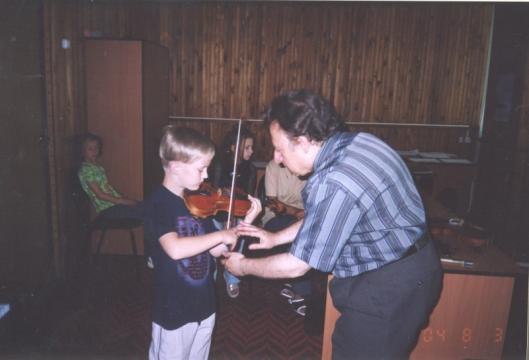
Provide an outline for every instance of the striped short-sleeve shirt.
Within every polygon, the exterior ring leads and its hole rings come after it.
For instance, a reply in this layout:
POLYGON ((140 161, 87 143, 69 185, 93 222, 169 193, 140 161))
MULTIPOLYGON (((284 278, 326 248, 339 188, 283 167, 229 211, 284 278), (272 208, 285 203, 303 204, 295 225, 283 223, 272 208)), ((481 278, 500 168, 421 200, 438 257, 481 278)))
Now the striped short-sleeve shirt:
POLYGON ((302 192, 305 209, 305 216, 301 227, 291 247, 290 252, 313 267, 324 272, 332 272, 338 278, 351 277, 367 271, 373 270, 401 258, 408 248, 421 237, 426 229, 424 207, 409 171, 402 159, 393 149, 375 136, 365 133, 339 133, 325 141, 315 160, 313 172, 302 192))

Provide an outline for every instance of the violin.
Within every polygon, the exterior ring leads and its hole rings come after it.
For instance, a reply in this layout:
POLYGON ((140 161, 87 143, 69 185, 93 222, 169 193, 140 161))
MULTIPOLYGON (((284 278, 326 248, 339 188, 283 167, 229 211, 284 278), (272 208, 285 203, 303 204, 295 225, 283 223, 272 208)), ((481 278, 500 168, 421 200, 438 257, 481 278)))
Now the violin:
MULTIPOLYGON (((230 202, 230 195, 226 189, 219 189, 215 188, 208 183, 205 182, 201 184, 199 189, 195 191, 186 191, 184 194, 184 200, 187 207, 193 216, 200 218, 204 218, 215 215, 220 212, 229 212, 230 202)), ((235 217, 244 217, 252 205, 242 190, 238 189, 233 197, 232 212, 235 217)))
MULTIPOLYGON (((252 203, 248 199, 248 195, 235 186, 235 182, 237 166, 237 162, 240 156, 239 148, 241 140, 240 136, 242 119, 239 119, 232 174, 231 188, 229 192, 222 189, 216 189, 208 183, 202 183, 198 191, 184 191, 184 200, 187 207, 193 216, 203 218, 215 215, 220 212, 227 212, 228 215, 225 228, 229 229, 232 217, 244 217, 250 208, 252 203)), ((277 211, 286 211, 285 205, 277 203, 272 204, 271 202, 270 207, 277 209, 277 211)))
POLYGON ((277 199, 265 198, 263 203, 262 205, 267 207, 276 214, 279 215, 285 213, 287 209, 285 204, 278 200, 277 199))

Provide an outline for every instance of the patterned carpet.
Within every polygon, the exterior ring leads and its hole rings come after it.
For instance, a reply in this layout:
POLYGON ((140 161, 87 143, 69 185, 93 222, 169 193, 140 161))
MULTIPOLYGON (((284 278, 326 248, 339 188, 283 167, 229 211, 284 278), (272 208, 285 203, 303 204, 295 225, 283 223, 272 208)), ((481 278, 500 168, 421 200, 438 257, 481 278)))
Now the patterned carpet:
MULTIPOLYGON (((125 256, 103 256, 98 266, 87 267, 76 279, 53 286, 49 286, 41 301, 36 301, 24 315, 23 329, 16 329, 12 346, 0 354, 1 359, 146 359, 150 338, 150 308, 152 300, 152 270, 143 267, 140 282, 136 280, 133 258, 125 256)), ((230 299, 225 292, 223 279, 217 282, 218 304, 217 321, 210 355, 210 359, 319 359, 321 355, 321 335, 307 335, 304 330, 304 318, 295 313, 285 299, 278 295, 283 282, 246 277, 241 284, 241 295, 236 299, 230 299)))
POLYGON ((249 278, 242 283, 240 296, 236 299, 229 298, 223 288, 224 282, 220 283, 221 287, 218 292, 220 302, 217 325, 213 339, 211 359, 319 359, 321 355, 321 336, 307 336, 304 330, 304 318, 295 313, 285 299, 280 296, 281 282, 249 278))

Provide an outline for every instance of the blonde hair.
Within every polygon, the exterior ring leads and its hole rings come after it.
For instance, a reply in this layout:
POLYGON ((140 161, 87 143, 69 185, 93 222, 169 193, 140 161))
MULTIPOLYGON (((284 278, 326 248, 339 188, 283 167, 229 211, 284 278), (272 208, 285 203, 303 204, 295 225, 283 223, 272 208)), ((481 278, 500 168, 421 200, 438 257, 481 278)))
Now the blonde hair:
POLYGON ((186 163, 192 162, 200 157, 209 155, 213 157, 215 151, 215 147, 211 140, 199 132, 191 128, 181 127, 177 127, 173 125, 168 125, 163 128, 161 143, 160 141, 159 154, 163 166, 166 167, 170 161, 178 161, 186 163))

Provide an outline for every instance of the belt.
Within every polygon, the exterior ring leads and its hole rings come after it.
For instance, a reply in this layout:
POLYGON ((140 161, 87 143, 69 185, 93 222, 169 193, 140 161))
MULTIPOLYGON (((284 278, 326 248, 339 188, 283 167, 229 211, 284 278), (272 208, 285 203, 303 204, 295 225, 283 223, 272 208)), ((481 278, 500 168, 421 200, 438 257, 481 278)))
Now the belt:
POLYGON ((426 246, 430 241, 429 235, 427 231, 425 231, 421 237, 411 246, 408 248, 401 259, 405 258, 412 255, 416 253, 426 246))

